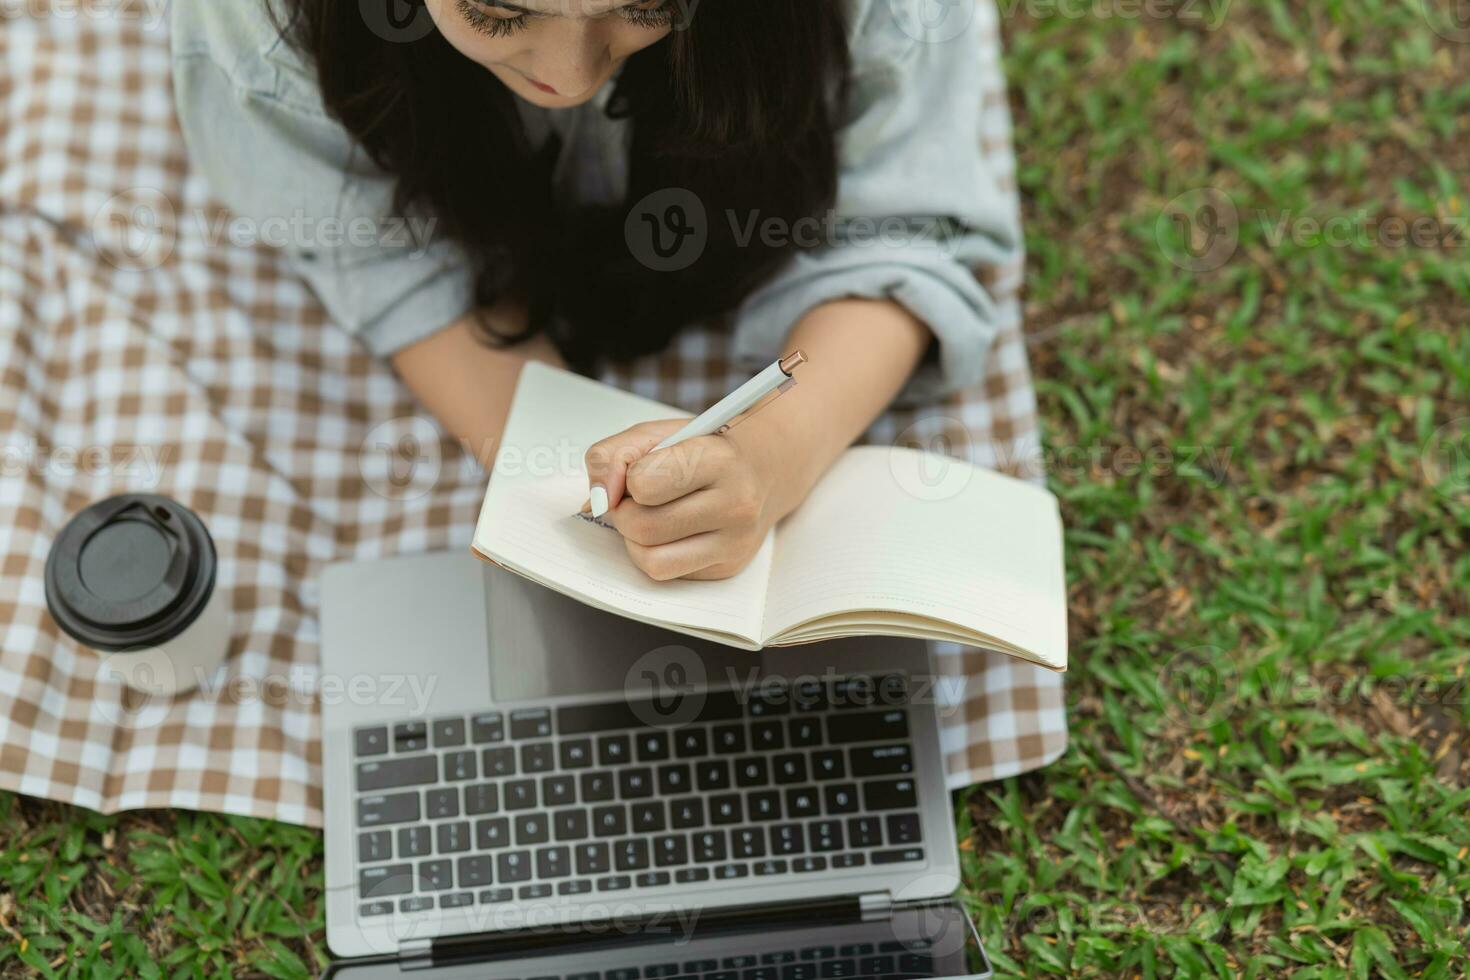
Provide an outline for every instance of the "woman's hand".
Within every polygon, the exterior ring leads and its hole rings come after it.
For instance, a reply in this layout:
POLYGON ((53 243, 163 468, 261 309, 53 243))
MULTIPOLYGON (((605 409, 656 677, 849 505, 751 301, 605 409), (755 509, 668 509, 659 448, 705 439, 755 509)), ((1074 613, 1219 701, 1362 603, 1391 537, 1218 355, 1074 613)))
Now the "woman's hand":
POLYGON ((642 423, 599 442, 585 454, 591 486, 601 486, 616 504, 601 518, 619 530, 633 563, 654 580, 727 578, 741 571, 756 554, 770 529, 788 509, 776 491, 776 468, 762 440, 755 438, 740 439, 740 426, 724 434, 693 439, 654 453, 653 447, 685 424, 684 419, 642 423))

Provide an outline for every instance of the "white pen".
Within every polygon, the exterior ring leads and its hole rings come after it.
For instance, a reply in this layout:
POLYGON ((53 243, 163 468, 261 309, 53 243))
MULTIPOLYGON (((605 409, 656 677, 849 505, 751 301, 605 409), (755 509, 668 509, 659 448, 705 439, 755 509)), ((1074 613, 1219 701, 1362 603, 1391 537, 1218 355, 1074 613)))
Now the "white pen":
MULTIPOLYGON (((651 452, 667 449, 688 440, 725 431, 738 417, 754 408, 769 395, 783 393, 795 384, 794 371, 808 359, 802 350, 796 350, 775 362, 695 418, 675 433, 661 441, 651 452)), ((591 517, 599 518, 618 502, 609 500, 606 488, 594 485, 590 493, 591 517)))

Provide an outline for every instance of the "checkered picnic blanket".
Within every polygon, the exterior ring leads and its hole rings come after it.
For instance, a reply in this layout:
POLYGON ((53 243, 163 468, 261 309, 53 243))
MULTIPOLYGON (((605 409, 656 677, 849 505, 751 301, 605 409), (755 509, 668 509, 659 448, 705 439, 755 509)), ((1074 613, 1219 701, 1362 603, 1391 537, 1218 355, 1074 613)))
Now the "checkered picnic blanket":
MULTIPOLYGON (((386 367, 330 323, 308 289, 270 248, 233 245, 220 232, 226 217, 190 168, 174 116, 167 35, 158 4, 31 2, 0 14, 0 593, 0 787, 107 811, 164 806, 229 812, 313 825, 321 822, 317 578, 326 562, 468 547, 486 476, 419 408, 386 367), (165 492, 197 511, 211 528, 220 556, 218 583, 233 613, 228 669, 191 696, 146 703, 97 675, 98 659, 58 630, 45 608, 42 575, 49 544, 72 514, 96 499, 125 491, 165 492), (392 447, 411 447, 411 470, 392 447)), ((999 655, 942 643, 935 647, 951 785, 987 780, 1038 767, 1059 755, 1066 742, 1061 677, 999 655)), ((869 441, 945 447, 984 465, 1017 471, 1038 461, 1035 405, 1020 328, 1019 267, 982 272, 1001 301, 1002 327, 983 388, 921 411, 894 412, 874 425, 869 441)), ((665 354, 608 374, 607 381, 696 412, 735 385, 725 333, 693 328, 665 354)), ((978 15, 991 18, 985 145, 1003 174, 1013 173, 994 10, 982 2, 978 15)))

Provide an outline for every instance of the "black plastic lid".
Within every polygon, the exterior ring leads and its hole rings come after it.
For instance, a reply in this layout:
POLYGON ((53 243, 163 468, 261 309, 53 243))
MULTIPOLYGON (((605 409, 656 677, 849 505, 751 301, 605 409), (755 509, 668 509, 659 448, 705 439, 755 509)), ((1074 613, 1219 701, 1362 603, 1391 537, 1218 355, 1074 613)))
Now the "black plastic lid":
POLYGON ((53 544, 46 563, 45 594, 53 619, 72 637, 94 649, 113 652, 157 646, 180 635, 204 610, 214 587, 217 561, 214 546, 205 526, 190 509, 164 496, 145 494, 129 494, 103 500, 81 511, 64 527, 53 544))

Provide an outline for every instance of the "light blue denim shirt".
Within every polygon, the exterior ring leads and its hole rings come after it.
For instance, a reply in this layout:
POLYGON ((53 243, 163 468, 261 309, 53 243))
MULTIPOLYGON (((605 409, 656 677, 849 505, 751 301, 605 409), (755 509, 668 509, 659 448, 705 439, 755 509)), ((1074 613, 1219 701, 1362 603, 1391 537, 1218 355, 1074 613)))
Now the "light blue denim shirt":
MULTIPOLYGON (((923 401, 978 383, 995 329, 995 305, 970 270, 1016 260, 1022 243, 1012 198, 1001 190, 981 151, 980 37, 985 20, 977 17, 960 36, 926 36, 912 29, 926 0, 848 0, 854 85, 840 135, 839 190, 833 220, 803 230, 823 244, 797 254, 733 313, 734 349, 741 360, 755 366, 775 359, 796 320, 820 303, 842 298, 884 298, 899 302, 930 327, 939 343, 939 357, 912 380, 902 400, 923 401)), ((311 65, 277 33, 262 0, 172 0, 174 94, 191 159, 215 193, 262 241, 283 247, 336 322, 382 356, 424 338, 473 308, 473 272, 458 247, 418 217, 418 242, 402 219, 392 219, 394 178, 377 168, 341 125, 325 114, 311 65)), ((555 181, 559 192, 591 204, 621 202, 626 176, 627 122, 606 116, 607 91, 576 109, 548 110, 521 104, 532 139, 554 128, 564 141, 555 181)))

